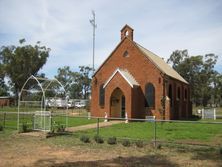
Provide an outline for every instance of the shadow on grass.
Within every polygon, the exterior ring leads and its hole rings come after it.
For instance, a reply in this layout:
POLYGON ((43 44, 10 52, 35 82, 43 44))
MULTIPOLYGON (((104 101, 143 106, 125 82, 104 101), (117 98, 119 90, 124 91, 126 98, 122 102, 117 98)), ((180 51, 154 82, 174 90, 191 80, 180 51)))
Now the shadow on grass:
POLYGON ((136 157, 119 157, 112 159, 108 160, 104 160, 86 161, 66 162, 62 163, 56 163, 56 159, 46 159, 40 160, 35 163, 35 166, 44 167, 42 166, 57 167, 93 167, 91 166, 96 167, 104 166, 102 167, 113 166, 123 166, 132 167, 136 166, 136 167, 155 166, 168 166, 175 167, 179 166, 179 165, 169 161, 164 156, 160 155, 146 155, 148 156, 136 157))
POLYGON ((74 134, 71 132, 65 131, 63 132, 48 132, 46 136, 46 138, 54 137, 61 136, 70 136, 74 134))
POLYGON ((188 119, 184 119, 183 121, 187 120, 188 121, 197 121, 201 120, 201 117, 197 115, 193 115, 188 119))
POLYGON ((208 149, 198 149, 194 150, 195 152, 192 157, 192 159, 197 160, 208 160, 217 161, 219 160, 220 162, 220 166, 222 162, 222 154, 220 154, 220 152, 219 148, 217 149, 210 148, 208 149))
POLYGON ((178 153, 192 153, 191 159, 194 160, 208 160, 218 162, 219 167, 222 163, 222 154, 220 154, 220 148, 218 147, 219 148, 207 147, 199 147, 191 146, 193 147, 189 146, 191 147, 179 147, 176 149, 178 153))

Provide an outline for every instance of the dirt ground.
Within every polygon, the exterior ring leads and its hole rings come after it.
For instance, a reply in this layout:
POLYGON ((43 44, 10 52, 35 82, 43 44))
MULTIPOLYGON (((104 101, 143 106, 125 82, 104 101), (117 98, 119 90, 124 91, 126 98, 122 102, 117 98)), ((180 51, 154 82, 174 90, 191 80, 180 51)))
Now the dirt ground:
POLYGON ((142 148, 138 148, 134 145, 127 147, 122 146, 120 143, 116 145, 100 144, 93 142, 87 144, 83 143, 77 138, 70 139, 74 142, 68 145, 62 144, 66 142, 66 138, 59 138, 59 137, 47 139, 42 136, 23 135, 13 132, 12 134, 6 135, 0 135, 0 167, 28 167, 32 166, 41 167, 73 167, 71 166, 88 167, 107 166, 114 167, 125 166, 129 167, 138 166, 140 167, 145 166, 192 166, 196 167, 211 166, 213 167, 222 166, 222 156, 217 151, 208 149, 204 150, 199 147, 195 149, 191 147, 188 149, 180 147, 179 148, 162 146, 162 148, 157 150, 154 149, 149 145, 142 148), (58 140, 60 142, 53 142, 58 140))

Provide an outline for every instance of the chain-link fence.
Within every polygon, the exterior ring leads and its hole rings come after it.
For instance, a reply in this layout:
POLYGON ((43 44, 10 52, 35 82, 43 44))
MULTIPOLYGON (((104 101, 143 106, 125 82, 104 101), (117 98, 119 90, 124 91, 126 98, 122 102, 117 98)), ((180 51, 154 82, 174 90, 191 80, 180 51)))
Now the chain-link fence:
MULTIPOLYGON (((160 143, 167 143, 201 145, 222 146, 222 119, 218 119, 215 121, 211 119, 207 120, 186 121, 176 120, 157 120, 149 116, 147 119, 134 119, 114 118, 94 117, 82 116, 78 116, 68 115, 68 125, 66 128, 67 131, 72 132, 73 137, 80 137, 86 135, 93 139, 95 136, 99 136, 105 139, 112 137, 116 137, 119 141, 120 140, 143 141, 153 143, 155 146, 160 143)), ((17 129, 17 113, 9 112, 0 112, 0 125, 4 128, 17 129)), ((51 129, 55 130, 58 126, 59 127, 64 116, 56 114, 51 114, 51 129)), ((23 118, 27 123, 30 129, 33 129, 34 124, 33 123, 34 114, 28 113, 23 113, 23 118)))
POLYGON ((156 146, 158 142, 159 143, 173 143, 184 144, 207 145, 222 145, 222 120, 215 121, 211 120, 206 121, 201 120, 195 121, 168 120, 144 119, 133 119, 111 118, 107 118, 107 119, 95 117, 90 118, 97 121, 96 126, 88 127, 79 131, 74 129, 76 136, 87 135, 91 137, 98 135, 104 138, 115 137, 121 140, 133 140, 135 141, 140 140, 152 143, 156 146))

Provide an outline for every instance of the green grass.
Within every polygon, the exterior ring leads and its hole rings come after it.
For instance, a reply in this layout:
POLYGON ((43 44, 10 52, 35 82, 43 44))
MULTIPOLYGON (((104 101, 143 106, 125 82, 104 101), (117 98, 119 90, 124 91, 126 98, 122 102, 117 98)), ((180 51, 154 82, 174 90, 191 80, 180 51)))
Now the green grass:
MULTIPOLYGON (((16 129, 17 127, 17 113, 15 113, 7 112, 6 115, 2 112, 0 112, 0 123, 1 125, 5 125, 6 128, 11 128, 16 129), (5 121, 4 122, 4 118, 5 116, 5 121)), ((68 117, 68 127, 72 127, 84 125, 95 123, 98 121, 95 119, 91 119, 75 117, 68 117)), ((20 114, 20 125, 24 124, 22 123, 29 124, 30 128, 32 127, 33 117, 33 115, 31 114, 25 114, 27 115, 20 114)), ((66 122, 66 117, 64 116, 53 116, 52 119, 52 124, 59 125, 64 125, 66 122)), ((101 119, 100 121, 102 121, 101 119)))
POLYGON ((12 107, 2 107, 0 108, 0 112, 17 112, 18 110, 18 108, 14 106, 12 107))
MULTIPOLYGON (((16 129, 17 127, 17 120, 18 114, 17 116, 18 108, 15 106, 11 107, 4 107, 0 108, 0 124, 4 124, 7 128, 8 127, 16 129), (4 120, 4 113, 6 113, 5 118, 5 123, 4 120), (16 113, 11 113, 14 112, 16 113)), ((70 127, 84 125, 97 122, 95 121, 97 120, 89 120, 85 118, 78 118, 68 117, 68 126, 70 127)), ((31 125, 33 121, 33 116, 32 114, 28 114, 26 115, 20 114, 20 124, 26 123, 31 125)), ((66 118, 62 116, 53 116, 52 121, 52 123, 59 124, 65 124, 66 122, 66 118)), ((86 115, 85 109, 69 109, 68 111, 71 113, 78 113, 79 116, 84 115, 82 114, 86 115)), ((29 111, 34 111, 39 110, 38 108, 29 108, 29 111)), ((52 112, 63 111, 65 110, 57 109, 51 109, 49 109, 54 111, 52 112)), ((26 111, 27 107, 26 109, 22 108, 21 108, 20 112, 26 111)))
MULTIPOLYGON (((191 141, 211 142, 216 139, 218 144, 219 142, 222 146, 222 124, 197 124, 200 122, 206 121, 211 122, 215 122, 215 121, 211 119, 207 120, 200 120, 196 121, 197 123, 175 123, 177 122, 171 123, 167 122, 163 123, 157 123, 156 130, 157 140, 166 141, 191 141)), ((139 140, 137 139, 145 140, 149 140, 147 141, 153 140, 154 136, 154 124, 150 122, 132 122, 127 124, 124 123, 113 125, 109 127, 99 129, 99 133, 102 137, 106 138, 114 136, 118 138, 128 138, 134 140, 139 140)), ((5 126, 15 129, 17 128, 17 113, 10 113, 14 109, 5 107, 0 110, 3 111, 7 110, 5 126)), ((92 119, 88 120, 87 118, 72 117, 68 117, 68 126, 72 127, 96 123, 98 119, 92 119)), ((97 129, 88 130, 79 132, 75 132, 75 136, 88 135, 92 137, 97 133, 97 129)), ((29 123, 31 128, 33 119, 32 115, 22 115, 20 121, 22 123, 29 123)), ((66 118, 61 116, 54 116, 52 119, 52 123, 60 124, 65 124, 66 118)), ((3 121, 4 113, 0 111, 0 124, 3 125, 3 121)), ((222 119, 217 119, 216 122, 220 122, 222 122, 222 119)))
MULTIPOLYGON (((209 141, 215 137, 216 135, 220 135, 220 140, 222 136, 222 129, 221 124, 203 124, 181 123, 157 123, 156 131, 157 135, 157 140, 170 141, 190 140, 199 141, 209 141)), ((113 125, 111 127, 101 128, 100 127, 99 133, 102 137, 106 137, 105 138, 113 136, 120 138, 127 138, 135 140, 139 139, 144 140, 152 140, 154 137, 154 127, 153 123, 143 122, 135 122, 126 124, 125 123, 113 125)), ((78 132, 79 135, 85 134, 91 136, 91 137, 95 135, 96 131, 94 128, 93 130, 89 130, 82 132, 78 132)), ((222 145, 222 141, 221 139, 221 143, 222 145)))
MULTIPOLYGON (((68 127, 72 127, 84 125, 95 123, 98 121, 95 119, 91 119, 76 117, 68 117, 68 127)), ((63 124, 66 120, 66 117, 62 116, 64 117, 58 116, 54 116, 52 120, 53 121, 54 121, 61 124, 63 121, 63 124)))

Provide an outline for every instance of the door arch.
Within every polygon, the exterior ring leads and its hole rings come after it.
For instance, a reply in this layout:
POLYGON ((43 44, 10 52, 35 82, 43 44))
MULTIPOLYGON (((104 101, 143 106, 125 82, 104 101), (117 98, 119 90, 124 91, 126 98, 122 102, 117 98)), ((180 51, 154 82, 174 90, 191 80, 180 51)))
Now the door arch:
POLYGON ((125 113, 126 103, 125 96, 123 92, 120 88, 115 88, 110 97, 110 116, 112 117, 125 118, 125 113))

